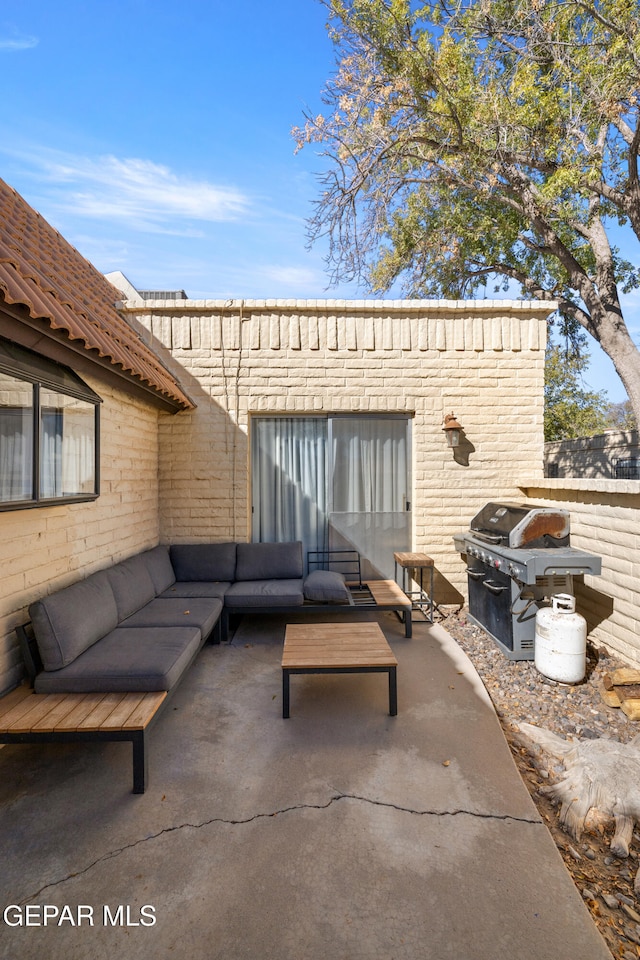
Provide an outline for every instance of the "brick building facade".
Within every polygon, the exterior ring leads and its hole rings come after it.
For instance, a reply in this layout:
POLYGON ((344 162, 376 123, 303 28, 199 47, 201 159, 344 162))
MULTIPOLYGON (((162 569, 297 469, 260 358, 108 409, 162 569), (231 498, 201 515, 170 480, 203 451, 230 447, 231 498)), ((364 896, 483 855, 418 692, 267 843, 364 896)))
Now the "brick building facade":
POLYGON ((547 305, 528 302, 328 301, 293 301, 175 302, 142 304, 128 301, 120 306, 198 404, 192 412, 160 419, 160 535, 163 540, 250 539, 256 491, 252 489, 252 421, 264 416, 406 415, 411 428, 411 548, 425 551, 436 560, 438 601, 462 601, 465 591, 465 573, 451 540, 486 500, 518 496, 517 479, 523 474, 542 477, 543 379, 547 305), (465 431, 459 449, 449 450, 442 428, 444 414, 454 410, 465 431))
POLYGON ((157 542, 251 540, 251 421, 258 416, 393 415, 405 416, 411 430, 411 548, 427 551, 435 559, 438 602, 464 602, 465 571, 450 539, 486 500, 517 496, 517 475, 542 476, 542 388, 547 306, 528 302, 418 302, 266 301, 141 303, 128 301, 118 308, 196 406, 171 414, 102 382, 99 373, 86 381, 102 397, 102 493, 95 502, 0 513, 0 534, 11 575, 0 584, 0 632, 4 645, 0 681, 7 687, 20 669, 13 628, 25 617, 27 604, 38 596, 157 542), (456 450, 448 448, 442 426, 444 413, 453 410, 464 427, 463 442, 456 450), (514 437, 518 444, 518 459, 512 458, 514 437))

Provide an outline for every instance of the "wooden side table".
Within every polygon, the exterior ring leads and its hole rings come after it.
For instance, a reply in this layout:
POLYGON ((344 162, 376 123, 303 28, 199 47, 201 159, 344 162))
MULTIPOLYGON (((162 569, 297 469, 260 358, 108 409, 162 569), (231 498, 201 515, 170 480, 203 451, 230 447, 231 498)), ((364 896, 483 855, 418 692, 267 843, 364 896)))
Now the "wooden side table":
POLYGON ((430 623, 434 623, 434 602, 433 598, 434 580, 434 560, 430 557, 423 553, 397 552, 394 554, 395 572, 395 579, 398 583, 398 567, 402 572, 402 581, 400 585, 403 591, 411 601, 413 608, 418 609, 425 615, 426 620, 430 623), (424 571, 428 571, 429 579, 428 592, 424 587, 424 571), (411 589, 411 580, 418 585, 418 590, 411 589))

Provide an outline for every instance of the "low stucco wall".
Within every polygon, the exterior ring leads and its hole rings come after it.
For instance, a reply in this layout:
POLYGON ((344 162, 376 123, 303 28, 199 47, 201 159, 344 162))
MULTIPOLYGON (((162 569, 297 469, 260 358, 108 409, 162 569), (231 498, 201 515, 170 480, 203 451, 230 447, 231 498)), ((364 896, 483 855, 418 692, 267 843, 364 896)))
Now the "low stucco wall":
POLYGON ((577 610, 587 619, 590 640, 612 651, 630 663, 640 666, 640 556, 637 549, 640 539, 640 481, 579 479, 550 479, 521 484, 521 491, 530 502, 563 507, 571 512, 571 545, 602 557, 602 576, 584 577, 584 584, 576 583, 577 610))
POLYGON ((101 470, 100 497, 94 502, 0 512, 0 541, 2 545, 2 576, 0 580, 0 691, 15 685, 22 675, 23 668, 14 628, 28 619, 27 607, 33 601, 119 559, 156 544, 159 536, 158 483, 158 411, 106 386, 101 381, 84 376, 84 380, 103 400, 100 412, 101 470))

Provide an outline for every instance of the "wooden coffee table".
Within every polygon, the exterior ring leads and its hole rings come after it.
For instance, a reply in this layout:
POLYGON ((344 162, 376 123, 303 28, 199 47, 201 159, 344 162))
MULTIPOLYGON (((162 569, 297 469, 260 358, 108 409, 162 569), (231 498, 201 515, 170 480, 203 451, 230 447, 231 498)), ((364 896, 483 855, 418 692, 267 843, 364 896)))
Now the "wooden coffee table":
POLYGON ((304 623, 287 625, 282 659, 283 681, 283 718, 290 718, 290 675, 295 674, 312 674, 331 673, 335 674, 384 672, 388 674, 389 690, 389 715, 397 716, 397 661, 378 624, 374 622, 339 623, 304 623))

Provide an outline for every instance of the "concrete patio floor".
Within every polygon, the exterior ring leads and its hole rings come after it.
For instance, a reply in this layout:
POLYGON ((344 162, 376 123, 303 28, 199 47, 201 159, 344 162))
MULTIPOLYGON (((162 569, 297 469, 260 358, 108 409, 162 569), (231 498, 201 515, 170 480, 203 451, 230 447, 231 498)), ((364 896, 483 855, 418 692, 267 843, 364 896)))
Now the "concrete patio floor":
MULTIPOLYGON (((0 750, 0 830, 2 905, 56 905, 77 922, 79 904, 82 922, 42 925, 42 911, 33 910, 31 926, 1 925, 0 954, 3 958, 163 960, 542 960, 607 960, 611 958, 518 774, 489 699, 469 660, 442 627, 415 622, 413 639, 407 641, 393 613, 378 618, 398 660, 398 717, 389 717, 386 675, 300 676, 291 680, 291 719, 282 720, 280 661, 285 620, 245 618, 231 645, 205 647, 150 737, 150 784, 144 796, 131 795, 131 758, 128 744, 12 745, 0 750)), ((11 922, 21 913, 5 910, 11 922)))

